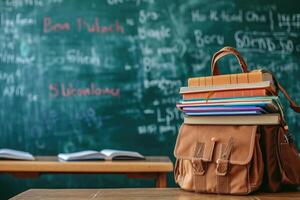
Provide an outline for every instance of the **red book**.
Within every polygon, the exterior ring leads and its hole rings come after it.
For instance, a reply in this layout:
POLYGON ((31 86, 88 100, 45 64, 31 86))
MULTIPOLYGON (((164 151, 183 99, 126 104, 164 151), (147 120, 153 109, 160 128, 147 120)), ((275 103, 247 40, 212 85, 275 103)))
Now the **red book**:
POLYGON ((234 84, 214 85, 206 86, 200 86, 186 87, 182 87, 180 90, 180 94, 182 94, 184 99, 205 98, 203 99, 214 98, 226 98, 245 97, 262 96, 277 95, 277 93, 272 84, 270 81, 265 81, 261 82, 252 83, 234 84))
POLYGON ((186 99, 203 98, 207 99, 210 98, 227 98, 244 97, 263 96, 268 96, 272 94, 266 89, 244 89, 242 90, 237 90, 219 91, 203 92, 193 93, 189 93, 183 94, 183 99, 188 100, 186 99))

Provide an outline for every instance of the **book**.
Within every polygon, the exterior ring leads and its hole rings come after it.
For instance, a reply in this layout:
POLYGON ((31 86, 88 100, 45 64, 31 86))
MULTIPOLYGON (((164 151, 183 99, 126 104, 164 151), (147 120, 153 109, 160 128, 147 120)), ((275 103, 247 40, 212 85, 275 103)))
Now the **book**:
POLYGON ((271 73, 260 70, 255 70, 248 73, 231 74, 221 75, 203 77, 199 77, 189 78, 188 81, 188 85, 189 87, 194 86, 205 86, 216 85, 233 84, 254 83, 266 81, 270 81, 273 86, 274 82, 273 77, 271 73))
POLYGON ((266 111, 270 113, 278 112, 282 112, 282 106, 278 98, 279 97, 273 97, 269 96, 271 97, 259 97, 227 98, 211 99, 207 100, 203 99, 187 100, 183 100, 179 101, 176 105, 179 110, 185 110, 197 108, 208 109, 214 109, 217 107, 221 108, 224 110, 231 110, 231 111, 239 109, 242 110, 238 107, 247 107, 251 106, 263 108, 266 111))
POLYGON ((254 110, 250 110, 246 111, 218 111, 210 112, 212 111, 206 112, 184 112, 186 115, 191 116, 224 116, 241 115, 257 115, 262 114, 265 112, 254 110))
POLYGON ((209 98, 220 98, 239 97, 246 97, 265 96, 269 96, 273 95, 273 93, 266 89, 239 89, 241 90, 236 90, 220 91, 204 92, 183 94, 183 98, 185 99, 204 98, 208 99, 209 98))
POLYGON ((206 103, 219 102, 217 103, 224 102, 246 102, 263 101, 279 101, 279 98, 276 96, 263 96, 259 97, 259 96, 257 97, 248 97, 230 98, 217 98, 203 99, 203 98, 188 100, 180 100, 179 103, 184 103, 188 104, 193 103, 206 103))
POLYGON ((274 114, 254 115, 243 115, 223 116, 184 116, 184 123, 187 124, 196 124, 217 125, 275 125, 280 123, 281 115, 277 113, 272 113, 274 114))
POLYGON ((131 151, 115 150, 109 149, 105 149, 100 151, 88 150, 70 153, 62 153, 58 154, 58 156, 59 160, 66 161, 78 161, 97 160, 134 160, 145 159, 144 156, 137 152, 131 151))
POLYGON ((203 112, 212 111, 210 112, 219 111, 250 111, 248 110, 262 111, 266 112, 263 108, 255 106, 216 106, 204 107, 198 106, 194 106, 192 107, 184 107, 181 109, 185 112, 189 111, 190 112, 203 112))
POLYGON ((180 94, 195 93, 207 92, 216 91, 222 91, 240 89, 262 89, 271 87, 271 82, 269 81, 264 81, 262 82, 253 83, 241 84, 230 84, 218 85, 200 86, 195 86, 181 87, 180 90, 180 94))
POLYGON ((255 110, 253 109, 248 107, 255 107, 257 111, 261 109, 258 108, 260 108, 267 112, 272 113, 280 111, 280 109, 278 105, 273 103, 274 102, 228 102, 226 103, 217 103, 197 104, 178 104, 176 105, 178 109, 184 112, 184 111, 193 110, 212 111, 216 110, 217 111, 225 111, 244 110, 255 110), (241 108, 244 107, 244 109, 241 108), (219 109, 214 109, 217 108, 219 109))
POLYGON ((183 96, 183 99, 204 98, 208 99, 209 98, 219 98, 242 97, 265 96, 269 96, 276 95, 277 93, 276 88, 272 86, 271 82, 269 81, 265 81, 261 82, 253 83, 234 84, 214 85, 204 86, 182 87, 180 89, 180 94, 184 95, 183 96))
POLYGON ((34 156, 27 152, 15 150, 13 149, 0 149, 0 159, 4 159, 21 160, 35 160, 34 156))
POLYGON ((212 107, 184 107, 182 110, 184 114, 192 116, 219 115, 242 115, 261 114, 270 113, 263 108, 256 106, 214 106, 212 107))

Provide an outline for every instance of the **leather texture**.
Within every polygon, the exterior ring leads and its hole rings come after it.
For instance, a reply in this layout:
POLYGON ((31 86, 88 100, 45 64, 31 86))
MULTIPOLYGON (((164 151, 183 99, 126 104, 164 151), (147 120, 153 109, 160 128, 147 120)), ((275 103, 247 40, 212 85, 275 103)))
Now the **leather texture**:
POLYGON ((300 185, 300 157, 299 153, 290 136, 286 127, 279 125, 260 126, 262 136, 261 141, 263 156, 264 164, 265 162, 264 183, 262 189, 266 191, 274 192, 279 191, 287 185, 290 186, 296 186, 300 185))
POLYGON ((175 148, 174 154, 177 159, 175 170, 175 179, 182 189, 191 191, 224 194, 247 194, 258 189, 262 182, 263 178, 263 162, 259 142, 259 135, 257 132, 257 126, 219 126, 191 125, 183 124, 180 129, 175 148))

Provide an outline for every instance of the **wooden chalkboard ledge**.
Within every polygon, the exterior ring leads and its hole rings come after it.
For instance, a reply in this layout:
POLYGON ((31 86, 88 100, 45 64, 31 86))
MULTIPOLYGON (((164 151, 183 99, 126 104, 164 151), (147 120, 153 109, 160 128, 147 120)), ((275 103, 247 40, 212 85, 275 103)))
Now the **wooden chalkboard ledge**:
POLYGON ((69 173, 76 174, 105 174, 109 173, 114 174, 127 174, 129 178, 139 178, 156 179, 156 187, 167 187, 167 173, 173 171, 173 165, 168 157, 148 157, 144 160, 130 161, 96 161, 82 162, 84 161, 76 162, 62 162, 58 161, 56 157, 52 156, 37 156, 35 161, 24 161, 2 160, 0 162, 0 173, 8 173, 13 175, 18 178, 35 178, 42 174, 58 174, 62 173, 69 174, 69 173))

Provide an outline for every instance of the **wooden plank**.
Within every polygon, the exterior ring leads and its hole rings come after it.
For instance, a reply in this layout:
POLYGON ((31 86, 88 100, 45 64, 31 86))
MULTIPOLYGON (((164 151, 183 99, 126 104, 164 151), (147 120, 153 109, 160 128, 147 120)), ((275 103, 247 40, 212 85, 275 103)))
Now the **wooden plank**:
POLYGON ((62 200, 69 199, 76 200, 91 199, 98 200, 96 199, 115 200, 125 199, 136 200, 150 200, 157 199, 172 200, 177 199, 200 200, 214 200, 218 199, 223 200, 254 200, 252 199, 261 200, 300 200, 300 192, 273 193, 255 193, 254 195, 242 196, 223 195, 205 194, 199 194, 192 192, 187 192, 177 188, 141 188, 139 189, 134 188, 130 189, 32 189, 20 194, 10 200, 44 200, 51 199, 62 200))
POLYGON ((108 173, 139 172, 169 172, 173 171, 173 165, 168 157, 146 157, 146 160, 130 161, 92 161, 86 162, 82 161, 78 162, 62 162, 58 161, 56 157, 35 157, 38 159, 34 161, 24 161, 2 160, 0 162, 0 173, 9 172, 26 172, 65 173, 108 173))

